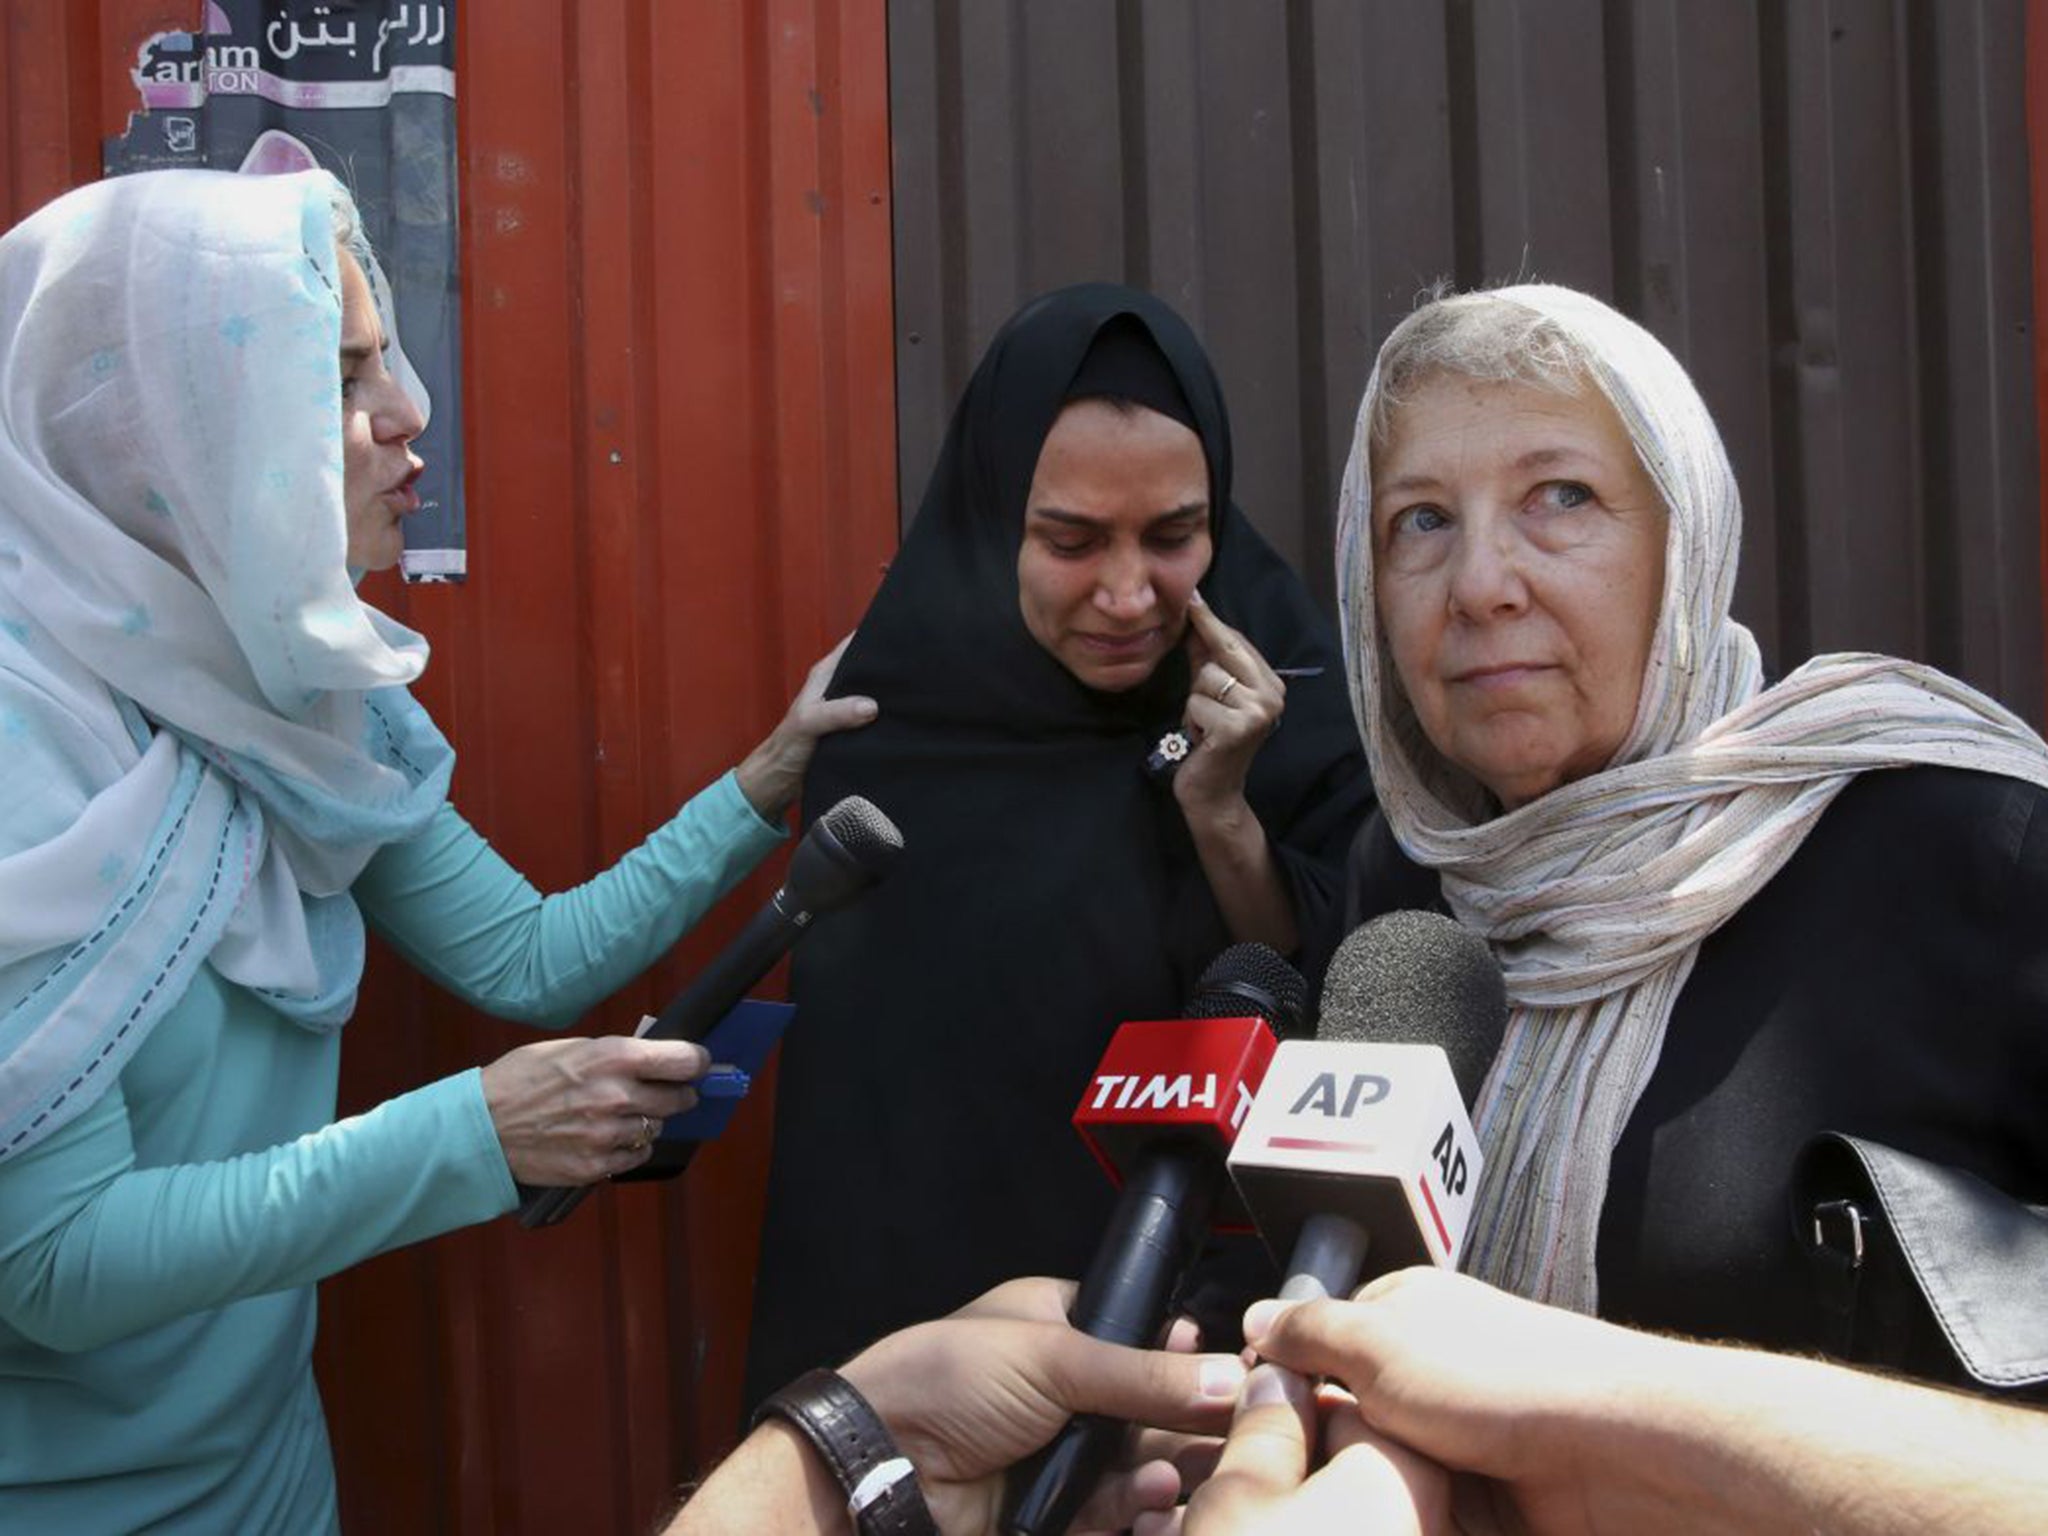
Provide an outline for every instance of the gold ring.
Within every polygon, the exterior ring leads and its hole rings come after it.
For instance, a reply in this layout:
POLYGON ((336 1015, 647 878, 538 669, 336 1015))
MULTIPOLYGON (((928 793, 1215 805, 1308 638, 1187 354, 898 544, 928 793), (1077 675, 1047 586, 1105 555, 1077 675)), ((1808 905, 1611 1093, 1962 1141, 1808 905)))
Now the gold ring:
POLYGON ((1218 703, 1223 702, 1231 691, 1237 686, 1240 680, 1235 674, 1227 675, 1225 681, 1214 696, 1218 703))

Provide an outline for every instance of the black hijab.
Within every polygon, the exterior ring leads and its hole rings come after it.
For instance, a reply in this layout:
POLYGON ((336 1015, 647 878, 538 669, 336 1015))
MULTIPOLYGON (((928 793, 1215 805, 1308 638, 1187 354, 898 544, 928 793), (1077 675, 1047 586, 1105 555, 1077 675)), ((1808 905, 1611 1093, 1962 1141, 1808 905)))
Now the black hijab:
POLYGON ((839 668, 833 692, 871 694, 881 707, 874 725, 824 739, 807 777, 805 822, 849 792, 867 795, 903 828, 906 852, 886 885, 820 925, 797 952, 791 988, 799 1012, 783 1049, 773 1162, 749 1362, 748 1401, 905 1323, 941 1314, 1001 1280, 1027 1273, 1080 1274, 1093 1250, 1114 1193, 1067 1122, 1111 1033, 1124 1020, 1177 1016, 1201 970, 1230 942, 1170 786, 1144 771, 1148 748, 1182 717, 1190 674, 1178 646, 1140 686, 1114 694, 1086 687, 1025 630, 1016 569, 1025 508, 1042 441, 1069 399, 1106 394, 1162 411, 1197 431, 1209 469, 1214 560, 1201 585, 1209 604, 1278 667, 1322 669, 1290 683, 1283 723, 1256 756, 1246 785, 1308 933, 1335 901, 1343 852, 1372 800, 1334 635, 1298 580, 1230 501, 1230 432, 1219 384, 1194 334, 1165 304, 1132 289, 1091 283, 1030 302, 994 338, 960 400, 918 516, 839 668))

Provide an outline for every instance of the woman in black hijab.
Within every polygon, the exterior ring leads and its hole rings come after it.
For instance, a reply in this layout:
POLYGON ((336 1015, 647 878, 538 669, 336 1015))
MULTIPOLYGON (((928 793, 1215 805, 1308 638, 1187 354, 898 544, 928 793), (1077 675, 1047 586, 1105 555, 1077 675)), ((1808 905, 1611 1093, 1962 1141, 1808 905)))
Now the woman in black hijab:
POLYGON ((1192 332, 1165 304, 1132 289, 1094 283, 1031 302, 997 334, 965 390, 916 521, 839 667, 834 690, 874 696, 881 717, 861 733, 821 741, 804 796, 806 820, 847 793, 866 794, 902 826, 906 852, 889 881, 806 940, 793 969, 798 1018, 785 1047, 748 1370, 748 1402, 900 1325, 947 1311, 1012 1275, 1081 1273, 1098 1241, 1114 1192, 1068 1122, 1108 1038, 1124 1020, 1177 1017, 1202 969, 1232 941, 1259 939, 1290 952, 1334 902, 1342 855, 1372 799, 1333 634, 1298 580, 1230 501, 1230 437, 1219 383, 1192 332), (1194 744, 1169 776, 1174 730, 1194 744))

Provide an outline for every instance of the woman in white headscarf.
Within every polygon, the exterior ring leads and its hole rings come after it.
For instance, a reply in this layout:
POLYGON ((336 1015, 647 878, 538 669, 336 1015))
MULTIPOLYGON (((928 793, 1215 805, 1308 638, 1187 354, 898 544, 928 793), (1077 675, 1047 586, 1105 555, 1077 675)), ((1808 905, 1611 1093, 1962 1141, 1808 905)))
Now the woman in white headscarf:
POLYGON ((1879 655, 1823 655, 1766 688, 1752 635, 1729 617, 1740 531, 1737 486, 1706 407, 1677 361, 1644 330, 1587 295, 1530 285, 1436 301, 1407 319, 1387 341, 1363 401, 1343 493, 1339 545, 1348 669, 1382 810, 1355 848, 1350 917, 1438 903, 1492 941, 1513 1005, 1506 1037, 1474 1112, 1487 1160, 1465 1262, 1478 1276, 1528 1296, 1628 1322, 1789 1348, 1820 1347, 1830 1336, 1788 1216, 1794 1156, 1815 1132, 1849 1132, 1972 1174, 2027 1202, 2048 1199, 2048 878, 2048 756, 2036 734, 1996 703, 1932 669, 1879 655))
POLYGON ((682 1042, 564 1039, 530 1046, 333 1124, 338 1046, 362 970, 365 914, 421 969, 476 1005, 506 1017, 564 1024, 641 971, 774 845, 817 734, 863 718, 865 701, 823 702, 823 663, 768 741, 606 873, 569 894, 542 898, 446 804, 452 751, 405 689, 426 664, 425 640, 357 600, 351 576, 395 563, 420 464, 409 447, 425 422, 349 200, 330 176, 161 172, 98 183, 56 200, 0 239, 0 1530, 317 1531, 335 1525, 333 1477, 310 1363, 315 1281, 371 1254, 508 1211, 515 1186, 585 1183, 641 1163, 659 1119, 688 1105, 704 1052, 682 1042))

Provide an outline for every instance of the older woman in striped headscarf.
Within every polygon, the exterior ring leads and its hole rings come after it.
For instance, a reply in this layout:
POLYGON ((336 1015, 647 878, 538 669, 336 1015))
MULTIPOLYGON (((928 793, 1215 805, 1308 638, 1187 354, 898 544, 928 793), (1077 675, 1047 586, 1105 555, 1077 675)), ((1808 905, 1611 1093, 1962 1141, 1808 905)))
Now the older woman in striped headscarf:
POLYGON ((1551 286, 1524 286, 1433 301, 1402 322, 1385 345, 1364 397, 1345 481, 1338 536, 1347 666, 1382 808, 1354 849, 1351 920, 1397 907, 1440 906, 1488 938, 1506 971, 1512 1018, 1474 1113, 1487 1158, 1466 1266, 1504 1289, 1622 1321, 1794 1349, 1826 1345, 1829 1331, 1788 1216, 1788 1183, 1798 1149, 1821 1130, 1852 1133, 1975 1175, 2029 1203, 2048 1200, 2048 752, 2034 732, 1993 701, 1928 667, 1867 653, 1819 656, 1767 688, 1752 635, 1729 616, 1740 538, 1737 485, 1705 404, 1676 359, 1644 330, 1591 297, 1551 286))

